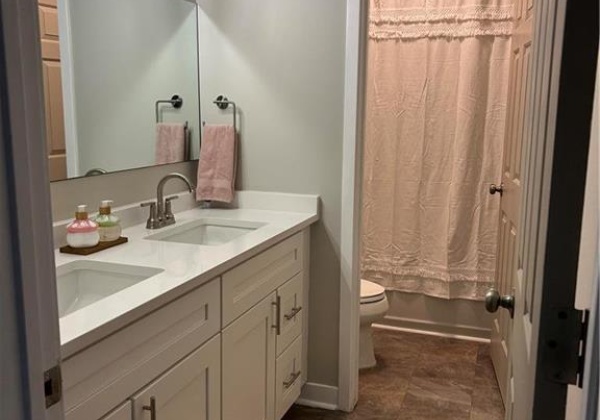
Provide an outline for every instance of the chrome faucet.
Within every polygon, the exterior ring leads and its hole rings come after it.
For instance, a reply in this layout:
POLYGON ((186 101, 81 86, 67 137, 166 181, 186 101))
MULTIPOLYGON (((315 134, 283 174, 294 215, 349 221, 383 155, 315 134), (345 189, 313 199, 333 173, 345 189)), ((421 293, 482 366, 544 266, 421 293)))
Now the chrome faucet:
POLYGON ((195 187, 192 184, 187 177, 179 173, 171 173, 164 176, 159 182, 157 186, 157 202, 146 202, 141 204, 142 207, 150 207, 150 214, 146 226, 147 229, 159 229, 163 227, 175 224, 175 218, 172 212, 172 207, 171 202, 179 197, 177 196, 171 196, 164 199, 164 185, 171 179, 179 179, 186 183, 190 193, 193 193, 195 187))

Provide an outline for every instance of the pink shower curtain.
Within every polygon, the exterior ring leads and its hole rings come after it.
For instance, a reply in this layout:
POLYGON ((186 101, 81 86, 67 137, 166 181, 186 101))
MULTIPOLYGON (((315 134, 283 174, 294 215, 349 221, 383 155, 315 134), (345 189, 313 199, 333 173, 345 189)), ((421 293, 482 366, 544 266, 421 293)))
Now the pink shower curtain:
POLYGON ((494 280, 499 198, 488 193, 489 185, 500 180, 507 96, 513 3, 501 0, 371 0, 369 32, 363 194, 362 266, 363 278, 377 282, 390 289, 444 298, 480 299, 494 280))

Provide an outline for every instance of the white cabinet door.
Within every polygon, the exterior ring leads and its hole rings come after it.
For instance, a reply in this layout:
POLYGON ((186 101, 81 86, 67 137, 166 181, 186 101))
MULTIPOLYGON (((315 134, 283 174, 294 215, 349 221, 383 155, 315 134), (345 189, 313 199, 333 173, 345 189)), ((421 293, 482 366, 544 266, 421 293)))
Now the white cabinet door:
POLYGON ((222 332, 223 348, 222 373, 223 389, 223 420, 273 420, 275 413, 274 401, 275 397, 274 381, 275 377, 276 329, 273 327, 275 319, 274 312, 274 304, 276 300, 276 293, 272 293, 229 326, 222 332))
POLYGON ((133 406, 134 420, 220 420, 221 404, 221 374, 220 369, 221 337, 218 335, 180 362, 132 398, 133 406))
POLYGON ((102 420, 132 420, 132 412, 131 403, 132 402, 128 401, 117 409, 101 419, 102 420))

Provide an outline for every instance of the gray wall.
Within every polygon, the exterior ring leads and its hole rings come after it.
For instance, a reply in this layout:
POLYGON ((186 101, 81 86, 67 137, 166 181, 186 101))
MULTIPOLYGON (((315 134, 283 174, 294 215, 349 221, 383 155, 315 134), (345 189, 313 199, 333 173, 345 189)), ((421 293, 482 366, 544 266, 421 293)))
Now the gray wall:
MULTIPOLYGON (((90 212, 96 211, 101 200, 110 199, 114 201, 114 206, 117 207, 151 198, 156 196, 156 189, 158 181, 165 175, 171 172, 179 172, 189 177, 192 182, 196 184, 197 161, 166 165, 164 165, 108 174, 99 176, 60 181, 51 183, 52 209, 52 220, 57 221, 73 218, 77 204, 87 204, 90 212)), ((186 186, 182 183, 175 180, 167 184, 166 191, 170 194, 187 190, 186 186)))
POLYGON ((211 102, 217 95, 224 94, 239 104, 241 116, 241 157, 238 182, 239 189, 319 194, 322 199, 322 221, 313 228, 311 239, 311 258, 309 363, 308 380, 323 384, 336 385, 338 376, 339 260, 343 117, 346 8, 344 0, 256 0, 200 0, 201 104, 204 119, 209 123, 231 123, 231 113, 218 111, 211 102))
POLYGON ((163 115, 164 122, 189 122, 193 136, 193 156, 198 157, 200 124, 198 93, 197 16, 195 5, 182 0, 69 0, 77 134, 80 176, 95 166, 111 171, 146 166, 155 163, 155 100, 170 99, 173 94, 182 95, 185 104, 179 111, 165 105, 163 115))

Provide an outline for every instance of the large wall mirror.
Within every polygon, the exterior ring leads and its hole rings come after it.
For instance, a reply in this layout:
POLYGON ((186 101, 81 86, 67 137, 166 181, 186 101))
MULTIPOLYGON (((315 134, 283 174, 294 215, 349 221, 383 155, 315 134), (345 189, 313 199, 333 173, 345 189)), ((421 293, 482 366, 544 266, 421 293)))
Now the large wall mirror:
POLYGON ((199 77, 198 66, 198 28, 196 4, 185 0, 39 0, 40 28, 46 112, 47 139, 50 179, 54 181, 194 159, 198 159, 200 140, 199 77))

